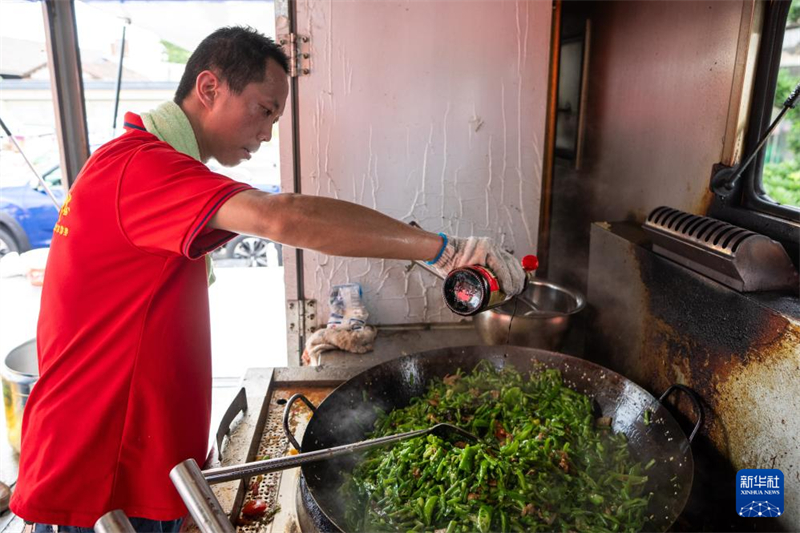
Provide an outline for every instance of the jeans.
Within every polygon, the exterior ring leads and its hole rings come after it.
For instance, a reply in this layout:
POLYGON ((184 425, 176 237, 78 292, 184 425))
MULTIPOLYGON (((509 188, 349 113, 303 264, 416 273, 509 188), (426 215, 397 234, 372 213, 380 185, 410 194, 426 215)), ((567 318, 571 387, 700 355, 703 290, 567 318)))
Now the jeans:
MULTIPOLYGON (((170 521, 159 521, 140 518, 128 518, 134 530, 138 533, 177 533, 180 529, 181 524, 183 520, 182 518, 170 521)), ((93 528, 70 526, 58 526, 58 533, 93 533, 93 528)), ((55 529, 53 525, 38 524, 34 524, 33 533, 54 533, 55 529)))

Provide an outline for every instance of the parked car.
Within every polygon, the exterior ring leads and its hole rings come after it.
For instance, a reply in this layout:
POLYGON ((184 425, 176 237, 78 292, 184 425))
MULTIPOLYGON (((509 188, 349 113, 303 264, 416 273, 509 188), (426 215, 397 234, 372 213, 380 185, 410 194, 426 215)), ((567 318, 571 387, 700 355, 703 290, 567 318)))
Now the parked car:
MULTIPOLYGON (((215 259, 230 259, 232 265, 241 265, 249 267, 264 267, 269 266, 270 246, 274 247, 276 253, 278 266, 283 266, 282 245, 263 238, 247 235, 239 235, 230 241, 223 247, 215 251, 212 255, 215 259)), ((270 193, 280 193, 280 187, 276 185, 253 184, 260 190, 270 193)), ((220 266, 225 266, 225 263, 220 263, 220 266)))
MULTIPOLYGON (((0 187, 0 257, 10 252, 17 252, 21 253, 34 248, 45 248, 50 246, 53 229, 57 221, 59 212, 35 176, 28 183, 17 186, 0 187)), ((64 194, 59 166, 54 166, 41 175, 59 202, 63 202, 64 194)))

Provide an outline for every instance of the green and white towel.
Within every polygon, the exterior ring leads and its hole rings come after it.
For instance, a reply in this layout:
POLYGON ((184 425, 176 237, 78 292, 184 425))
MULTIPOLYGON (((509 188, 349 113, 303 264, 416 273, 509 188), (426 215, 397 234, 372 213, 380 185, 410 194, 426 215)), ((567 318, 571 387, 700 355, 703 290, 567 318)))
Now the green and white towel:
MULTIPOLYGON (((200 153, 196 138, 190 122, 180 106, 170 100, 162 104, 152 111, 140 114, 146 130, 178 151, 200 161, 200 153)), ((216 279, 212 260, 209 254, 205 254, 208 283, 208 287, 212 285, 216 279)))

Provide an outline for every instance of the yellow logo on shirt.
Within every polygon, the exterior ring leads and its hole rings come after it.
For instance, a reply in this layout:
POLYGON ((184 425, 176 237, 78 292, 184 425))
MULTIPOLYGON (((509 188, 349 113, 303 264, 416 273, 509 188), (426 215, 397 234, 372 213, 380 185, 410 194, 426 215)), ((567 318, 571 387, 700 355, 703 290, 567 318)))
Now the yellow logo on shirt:
POLYGON ((66 237, 69 233, 69 227, 62 224, 63 218, 69 215, 70 211, 69 205, 72 199, 71 194, 68 194, 66 199, 59 213, 59 217, 57 222, 54 228, 54 234, 62 235, 66 237))

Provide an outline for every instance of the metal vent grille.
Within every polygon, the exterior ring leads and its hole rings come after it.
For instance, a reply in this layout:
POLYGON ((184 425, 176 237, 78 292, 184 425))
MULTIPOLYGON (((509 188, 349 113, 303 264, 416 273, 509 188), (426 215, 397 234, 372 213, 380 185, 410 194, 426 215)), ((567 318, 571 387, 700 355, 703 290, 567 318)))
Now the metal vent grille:
POLYGON ((741 292, 780 290, 798 291, 798 276, 784 248, 777 242, 757 233, 713 218, 695 215, 662 205, 652 211, 642 226, 653 240, 653 251, 741 292))
POLYGON ((729 255, 734 254, 741 243, 749 237, 757 235, 753 232, 725 222, 710 218, 691 214, 667 207, 658 207, 647 218, 646 225, 687 240, 701 246, 708 247, 719 253, 729 255))

